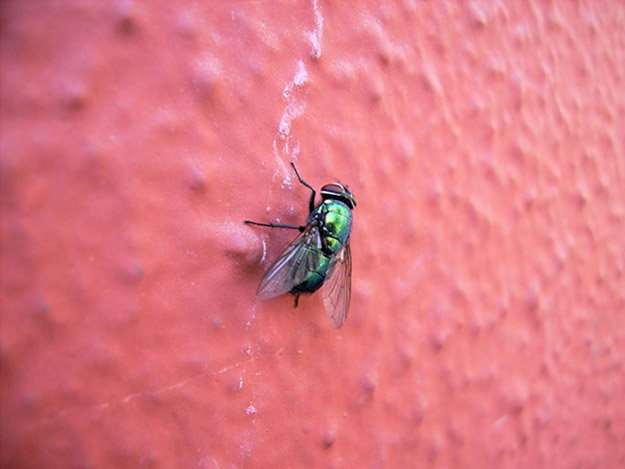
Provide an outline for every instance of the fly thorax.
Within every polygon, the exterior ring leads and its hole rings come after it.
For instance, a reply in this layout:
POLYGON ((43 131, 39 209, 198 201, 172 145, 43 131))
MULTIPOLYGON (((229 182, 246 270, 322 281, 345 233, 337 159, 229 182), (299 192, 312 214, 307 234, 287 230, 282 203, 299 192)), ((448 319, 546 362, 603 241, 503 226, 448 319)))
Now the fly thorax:
POLYGON ((319 207, 320 211, 323 215, 323 219, 320 228, 322 234, 324 247, 331 253, 335 253, 340 249, 342 245, 346 243, 350 235, 352 219, 352 211, 343 203, 337 200, 327 199, 319 207))

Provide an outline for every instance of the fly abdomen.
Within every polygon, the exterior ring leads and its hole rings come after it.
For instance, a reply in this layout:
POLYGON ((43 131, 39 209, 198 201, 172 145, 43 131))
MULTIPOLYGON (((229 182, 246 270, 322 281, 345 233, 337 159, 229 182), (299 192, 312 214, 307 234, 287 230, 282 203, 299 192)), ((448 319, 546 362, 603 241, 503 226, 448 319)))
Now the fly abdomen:
POLYGON ((306 249, 311 251, 310 255, 314 256, 317 260, 314 264, 314 268, 304 267, 306 270, 303 281, 294 286, 290 291, 292 294, 307 293, 311 293, 319 289, 325 281, 326 275, 330 261, 330 258, 313 246, 307 246, 306 249))

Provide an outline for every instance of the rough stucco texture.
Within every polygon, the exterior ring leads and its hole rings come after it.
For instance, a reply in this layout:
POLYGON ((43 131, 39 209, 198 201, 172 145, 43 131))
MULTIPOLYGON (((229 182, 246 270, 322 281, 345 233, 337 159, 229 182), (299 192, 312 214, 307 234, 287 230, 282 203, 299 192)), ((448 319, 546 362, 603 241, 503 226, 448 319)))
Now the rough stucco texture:
POLYGON ((402 467, 625 467, 625 2, 380 2, 18 1, 1 2, 1 329, 1 464, 6 467, 402 467), (290 295, 260 302, 254 292, 265 269, 293 237, 293 233, 242 225, 242 219, 300 224, 306 217, 308 191, 297 183, 287 163, 295 160, 304 178, 317 187, 337 179, 349 185, 358 200, 351 243, 354 256, 353 296, 349 319, 340 331, 330 329, 319 294, 303 298, 297 310, 290 295))

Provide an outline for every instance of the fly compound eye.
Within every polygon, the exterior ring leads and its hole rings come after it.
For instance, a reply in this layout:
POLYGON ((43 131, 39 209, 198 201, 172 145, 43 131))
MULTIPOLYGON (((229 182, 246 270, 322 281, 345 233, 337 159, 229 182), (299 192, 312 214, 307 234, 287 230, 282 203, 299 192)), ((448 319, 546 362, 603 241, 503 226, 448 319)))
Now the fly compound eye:
POLYGON ((352 210, 356 205, 355 199, 352 194, 346 187, 339 183, 333 183, 325 185, 321 188, 321 195, 323 199, 333 199, 341 201, 348 205, 352 210))
POLYGON ((345 189, 342 185, 333 183, 334 184, 328 184, 324 185, 321 189, 321 193, 323 197, 325 195, 330 196, 335 196, 339 197, 344 195, 345 191, 345 189))

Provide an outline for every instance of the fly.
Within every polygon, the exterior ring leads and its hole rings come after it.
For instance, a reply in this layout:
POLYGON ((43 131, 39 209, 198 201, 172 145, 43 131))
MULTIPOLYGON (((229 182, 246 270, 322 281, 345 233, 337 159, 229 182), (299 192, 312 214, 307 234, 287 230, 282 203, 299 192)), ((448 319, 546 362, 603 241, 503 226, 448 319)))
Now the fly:
POLYGON ((298 236, 272 264, 264 275, 257 290, 257 296, 262 299, 272 298, 289 292, 295 296, 295 307, 297 307, 300 294, 312 294, 323 285, 323 301, 331 326, 335 329, 340 329, 347 317, 351 295, 351 276, 352 266, 349 240, 352 222, 352 211, 356 205, 354 197, 346 187, 338 182, 324 185, 320 191, 322 202, 315 207, 316 190, 300 177, 295 165, 291 163, 299 182, 312 191, 309 203, 309 213, 304 226, 252 222, 245 220, 246 224, 276 228, 294 229, 301 232, 298 236))

